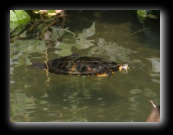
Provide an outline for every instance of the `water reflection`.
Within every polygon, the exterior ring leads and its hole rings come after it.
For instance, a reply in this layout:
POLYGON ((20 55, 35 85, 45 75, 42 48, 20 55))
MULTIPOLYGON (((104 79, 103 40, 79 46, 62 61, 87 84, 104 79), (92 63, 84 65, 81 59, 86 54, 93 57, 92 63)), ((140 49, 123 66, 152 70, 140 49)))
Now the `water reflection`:
POLYGON ((150 76, 152 76, 152 80, 151 78, 152 81, 160 84, 160 58, 146 58, 151 61, 152 67, 152 73, 150 73, 150 76))

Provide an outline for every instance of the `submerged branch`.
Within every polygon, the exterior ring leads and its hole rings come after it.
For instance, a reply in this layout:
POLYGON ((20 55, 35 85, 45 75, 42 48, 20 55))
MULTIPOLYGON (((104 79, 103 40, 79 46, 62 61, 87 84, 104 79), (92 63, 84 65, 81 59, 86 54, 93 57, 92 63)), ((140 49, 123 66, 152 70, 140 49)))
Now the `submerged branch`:
POLYGON ((151 28, 144 28, 142 29, 132 33, 131 36, 133 36, 141 32, 145 32, 143 31, 148 30, 151 28))

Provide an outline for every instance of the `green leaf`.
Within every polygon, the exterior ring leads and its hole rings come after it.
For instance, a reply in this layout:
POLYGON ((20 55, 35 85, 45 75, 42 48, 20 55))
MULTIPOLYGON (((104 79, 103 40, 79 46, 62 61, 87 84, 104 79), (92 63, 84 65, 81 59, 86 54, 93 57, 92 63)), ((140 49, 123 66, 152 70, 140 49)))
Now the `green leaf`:
POLYGON ((78 35, 77 39, 80 38, 78 39, 83 39, 93 36, 95 33, 95 22, 93 22, 92 26, 89 28, 83 29, 82 33, 78 35))
POLYGON ((18 18, 18 24, 21 25, 25 25, 29 23, 30 21, 30 16, 23 10, 14 10, 15 13, 17 18, 18 18))
POLYGON ((147 15, 147 11, 145 10, 137 10, 137 17, 139 21, 139 22, 144 23, 144 22, 146 19, 147 15))
POLYGON ((93 40, 81 39, 80 40, 76 40, 76 45, 75 46, 78 50, 85 49, 90 48, 88 47, 94 46, 93 40))
POLYGON ((16 15, 13 10, 10 10, 10 33, 15 30, 18 26, 18 19, 16 15))
POLYGON ((95 34, 95 22, 93 22, 92 26, 88 28, 84 29, 83 29, 82 33, 79 34, 77 38, 75 47, 80 50, 82 49, 86 49, 89 48, 89 47, 94 45, 93 40, 89 40, 86 38, 91 37, 95 34))
POLYGON ((57 45, 54 47, 58 49, 59 50, 55 50, 55 54, 58 54, 60 56, 65 56, 73 54, 72 53, 72 51, 71 50, 73 45, 69 44, 61 43, 57 45))
MULTIPOLYGON (((40 40, 33 39, 31 40, 15 40, 14 43, 10 43, 10 55, 13 54, 12 56, 10 59, 10 64, 13 65, 13 64, 17 66, 26 65, 31 65, 30 59, 30 55, 34 53, 42 53, 44 52, 46 48, 45 43, 42 39, 42 41, 40 40), (17 59, 17 63, 12 62, 15 61, 16 61, 17 59), (14 55, 13 53, 14 51, 16 55, 14 55)), ((10 70, 11 72, 12 74, 12 70, 10 70)))
POLYGON ((131 50, 118 45, 118 44, 114 42, 110 43, 112 42, 107 43, 104 39, 100 38, 98 40, 98 46, 91 48, 91 52, 90 50, 89 54, 94 55, 92 54, 102 57, 104 54, 104 58, 108 57, 110 59, 108 60, 115 61, 130 61, 128 55, 128 54, 133 53, 134 53, 136 52, 131 50))
POLYGON ((29 15, 23 10, 10 10, 10 36, 13 36, 18 35, 22 33, 26 26, 30 21, 31 20, 29 15))
POLYGON ((146 16, 153 19, 158 19, 158 17, 156 15, 150 14, 146 16))
POLYGON ((145 10, 137 10, 138 17, 139 16, 144 18, 147 17, 147 11, 145 10))
POLYGON ((42 40, 33 39, 31 40, 17 40, 13 43, 10 44, 10 47, 15 49, 13 50, 16 51, 14 50, 19 51, 20 51, 27 54, 35 53, 38 52, 36 53, 41 53, 45 50, 46 46, 45 48, 45 42, 42 40))

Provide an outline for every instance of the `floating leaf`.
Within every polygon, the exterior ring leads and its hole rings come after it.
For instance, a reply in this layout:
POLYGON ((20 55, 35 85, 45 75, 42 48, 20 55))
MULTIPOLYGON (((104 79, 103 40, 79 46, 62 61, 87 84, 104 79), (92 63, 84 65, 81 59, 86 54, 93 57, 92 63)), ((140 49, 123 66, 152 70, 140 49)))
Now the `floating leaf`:
POLYGON ((14 49, 11 51, 16 51, 14 50, 25 53, 30 53, 28 54, 32 53, 36 53, 36 52, 40 53, 44 51, 45 49, 45 42, 42 40, 33 39, 31 40, 17 40, 13 43, 10 44, 10 47, 14 49))
POLYGON ((142 90, 138 89, 137 89, 130 90, 130 93, 133 94, 137 94, 142 92, 142 90))
POLYGON ((153 82, 160 83, 160 79, 151 79, 153 82))
POLYGON ((82 33, 78 35, 77 39, 85 39, 94 35, 95 33, 95 22, 93 22, 92 26, 89 28, 83 29, 82 33))
POLYGON ((160 58, 146 58, 151 61, 152 65, 152 71, 155 72, 149 75, 152 76, 152 79, 151 79, 153 82, 160 83, 160 73, 159 75, 160 71, 160 58))
POLYGON ((60 43, 56 45, 55 48, 59 50, 55 50, 55 54, 58 54, 60 56, 65 56, 73 54, 72 53, 72 51, 71 50, 73 45, 71 45, 63 43, 60 43))
POLYGON ((93 40, 79 39, 81 40, 76 40, 76 45, 75 46, 78 50, 85 49, 86 49, 94 45, 93 42, 93 40))
POLYGON ((78 37, 76 39, 76 43, 75 47, 80 50, 82 49, 86 49, 94 45, 93 42, 93 40, 89 40, 86 38, 93 36, 95 33, 95 22, 93 22, 92 26, 89 28, 83 29, 82 33, 78 35, 78 37))
POLYGON ((62 57, 65 56, 71 55, 72 53, 72 51, 67 49, 68 50, 61 50, 63 51, 55 50, 55 54, 57 54, 62 57))
POLYGON ((29 59, 30 54, 35 53, 41 53, 46 50, 45 46, 45 42, 43 41, 38 40, 34 39, 32 40, 17 40, 13 43, 10 44, 10 54, 13 54, 12 56, 14 57, 10 58, 10 64, 13 65, 21 66, 22 65, 31 65, 30 57, 29 59), (15 53, 15 56, 14 54, 12 53, 15 53))
POLYGON ((145 88, 143 91, 143 94, 146 96, 152 98, 150 97, 154 98, 158 95, 150 89, 149 88, 145 88))
POLYGON ((125 47, 120 46, 116 43, 115 42, 111 43, 107 43, 104 39, 99 38, 98 45, 98 47, 94 47, 94 48, 91 49, 91 53, 93 53, 93 49, 94 49, 94 54, 101 55, 101 57, 104 53, 104 56, 108 56, 109 58, 109 60, 116 61, 127 61, 125 62, 129 61, 129 57, 126 56, 131 53, 135 53, 136 52, 129 49, 123 48, 125 47))
POLYGON ((152 65, 152 71, 155 72, 160 72, 160 58, 145 58, 151 61, 152 65))
POLYGON ((100 38, 98 39, 98 43, 97 43, 99 47, 105 47, 103 46, 107 43, 104 39, 100 38))
POLYGON ((76 35, 74 34, 76 33, 74 33, 69 30, 67 29, 69 28, 61 28, 56 26, 52 26, 50 27, 52 30, 52 36, 53 34, 54 38, 61 37, 66 33, 74 35, 73 36, 74 39, 76 35))
MULTIPOLYGON (((60 55, 61 56, 65 56, 65 54, 72 54, 71 47, 72 46, 76 47, 79 50, 86 49, 94 45, 93 40, 89 40, 86 38, 93 36, 95 33, 95 24, 94 22, 90 28, 88 28, 84 29, 81 34, 79 34, 75 41, 77 43, 73 44, 69 44, 61 43, 59 45, 59 41, 55 47, 55 48, 62 49, 60 50, 55 51, 55 53, 60 55)), ((64 29, 53 26, 51 26, 53 38, 54 39, 58 37, 60 37, 66 34, 70 34, 74 36, 72 37, 70 38, 74 38, 76 37, 75 33, 72 32, 66 28, 64 29)))

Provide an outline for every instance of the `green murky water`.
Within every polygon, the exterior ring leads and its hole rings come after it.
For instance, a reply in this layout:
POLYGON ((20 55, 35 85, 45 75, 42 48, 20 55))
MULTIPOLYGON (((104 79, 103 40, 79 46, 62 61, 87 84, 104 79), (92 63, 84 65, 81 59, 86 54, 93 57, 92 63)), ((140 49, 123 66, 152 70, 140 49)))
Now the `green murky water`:
POLYGON ((28 64, 31 62, 45 62, 45 55, 43 51, 30 50, 26 53, 13 47, 10 48, 10 121, 13 122, 144 122, 152 107, 148 100, 153 100, 156 104, 160 104, 160 39, 159 34, 160 25, 154 25, 151 29, 132 36, 131 34, 143 28, 137 19, 135 14, 131 11, 97 11, 91 12, 83 11, 83 12, 76 14, 69 24, 69 30, 76 34, 87 34, 82 29, 90 30, 92 31, 85 40, 81 38, 77 40, 70 41, 71 36, 66 35, 64 41, 68 42, 71 48, 66 48, 67 52, 63 52, 55 47, 48 51, 48 58, 51 59, 68 54, 75 53, 90 56, 97 56, 102 58, 120 63, 128 63, 130 67, 128 73, 117 72, 108 78, 97 78, 93 76, 80 77, 76 76, 51 74, 47 75, 45 70, 35 68, 28 64))

